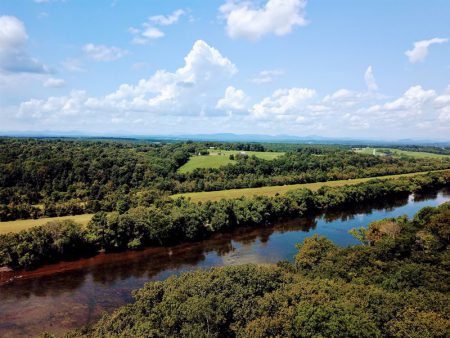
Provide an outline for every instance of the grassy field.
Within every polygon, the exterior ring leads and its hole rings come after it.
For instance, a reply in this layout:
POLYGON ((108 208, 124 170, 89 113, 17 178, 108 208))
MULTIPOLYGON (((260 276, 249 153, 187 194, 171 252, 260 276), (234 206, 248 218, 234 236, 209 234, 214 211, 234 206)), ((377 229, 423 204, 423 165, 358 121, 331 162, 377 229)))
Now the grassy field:
POLYGON ((424 152, 406 151, 397 149, 389 148, 375 148, 368 147, 364 148, 358 148, 353 150, 356 152, 365 154, 378 155, 383 155, 388 151, 392 153, 396 156, 403 156, 401 155, 417 158, 450 158, 450 156, 448 155, 430 153, 424 152))
POLYGON ((0 222, 0 234, 3 234, 11 232, 17 232, 36 226, 45 224, 51 221, 58 221, 71 219, 72 220, 83 225, 85 225, 89 222, 93 215, 94 214, 83 214, 81 215, 56 217, 42 218, 38 219, 20 220, 10 221, 4 222, 0 222))
POLYGON ((177 198, 183 196, 190 199, 194 202, 218 201, 222 199, 232 199, 239 198, 243 196, 247 197, 251 197, 256 195, 273 196, 277 194, 283 194, 291 190, 306 188, 315 191, 324 186, 337 187, 347 185, 353 185, 375 179, 394 179, 402 177, 408 177, 428 173, 426 172, 421 172, 419 173, 400 174, 396 175, 382 176, 367 178, 362 178, 350 180, 342 180, 323 182, 277 186, 270 186, 255 188, 234 189, 217 191, 188 193, 172 195, 172 198, 177 198))
MULTIPOLYGON (((229 159, 229 155, 236 155, 240 153, 240 151, 232 151, 222 150, 216 149, 218 150, 209 150, 209 155, 201 156, 192 156, 186 164, 179 168, 179 173, 185 173, 190 172, 198 168, 218 168, 230 164, 235 163, 235 161, 229 159)), ((267 160, 272 160, 284 154, 285 153, 279 152, 265 152, 247 151, 245 152, 249 157, 254 155, 259 158, 267 160)))

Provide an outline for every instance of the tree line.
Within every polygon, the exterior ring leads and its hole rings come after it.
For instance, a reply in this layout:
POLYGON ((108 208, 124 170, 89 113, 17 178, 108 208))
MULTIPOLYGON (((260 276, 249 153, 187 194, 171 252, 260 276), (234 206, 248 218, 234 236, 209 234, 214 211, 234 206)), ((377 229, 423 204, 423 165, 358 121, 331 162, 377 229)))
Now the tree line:
POLYGON ((195 204, 183 198, 160 200, 121 212, 117 211, 109 213, 101 212, 95 214, 86 228, 71 221, 53 222, 16 233, 12 233, 0 236, 0 266, 6 265, 14 269, 31 268, 61 260, 76 259, 86 255, 91 255, 101 251, 108 252, 142 248, 148 246, 158 246, 202 239, 216 232, 229 230, 242 226, 263 226, 281 217, 311 215, 319 211, 332 210, 369 201, 407 194, 416 191, 444 186, 450 184, 450 175, 444 171, 415 177, 392 180, 375 180, 357 185, 338 187, 323 187, 316 192, 305 189, 294 190, 280 196, 270 197, 261 196, 195 204))

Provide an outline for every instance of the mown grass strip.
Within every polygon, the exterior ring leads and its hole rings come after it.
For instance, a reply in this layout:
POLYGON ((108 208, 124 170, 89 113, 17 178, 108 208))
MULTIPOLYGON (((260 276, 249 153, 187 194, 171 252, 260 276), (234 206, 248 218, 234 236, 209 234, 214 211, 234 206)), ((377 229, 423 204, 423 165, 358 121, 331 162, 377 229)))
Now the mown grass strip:
POLYGON ((93 214, 82 214, 80 215, 73 215, 57 217, 52 217, 35 219, 19 220, 12 221, 0 222, 0 234, 4 234, 12 232, 17 232, 28 229, 35 226, 43 225, 49 222, 54 221, 72 220, 83 225, 87 225, 87 224, 92 218, 93 214))
MULTIPOLYGON (((274 196, 277 194, 283 194, 291 190, 306 188, 315 191, 324 186, 337 187, 347 185, 353 185, 369 181, 375 179, 394 179, 402 177, 407 177, 429 173, 427 172, 417 172, 415 173, 402 174, 362 178, 347 180, 341 180, 322 182, 276 186, 268 186, 256 188, 250 188, 236 189, 202 192, 197 192, 171 195, 171 197, 175 199, 181 197, 190 198, 192 202, 218 201, 222 199, 233 199, 243 197, 250 197, 262 195, 265 196, 274 196)), ((440 171, 447 171, 448 169, 443 170, 437 170, 440 171)))
POLYGON ((449 159, 450 155, 432 153, 424 152, 408 151, 392 148, 375 148, 368 147, 362 148, 354 149, 355 152, 364 154, 377 155, 383 155, 387 151, 391 152, 394 156, 399 157, 403 155, 415 158, 434 158, 449 159))

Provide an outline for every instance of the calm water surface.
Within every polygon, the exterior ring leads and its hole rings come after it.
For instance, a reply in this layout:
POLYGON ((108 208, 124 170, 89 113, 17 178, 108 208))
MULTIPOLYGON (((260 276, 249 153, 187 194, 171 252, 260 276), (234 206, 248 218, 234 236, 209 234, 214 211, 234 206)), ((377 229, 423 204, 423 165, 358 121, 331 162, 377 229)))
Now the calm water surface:
POLYGON ((375 220, 403 215, 413 216, 417 211, 426 206, 435 206, 450 200, 450 188, 435 192, 385 201, 357 207, 352 210, 324 214, 313 218, 301 218, 278 222, 270 227, 240 229, 226 234, 219 234, 208 240, 165 248, 150 248, 142 251, 103 255, 75 262, 63 263, 48 266, 26 274, 10 283, 0 287, 0 337, 11 337, 32 336, 45 331, 59 333, 96 321, 104 312, 110 312, 119 306, 132 301, 131 291, 141 287, 150 280, 161 280, 180 272, 209 267, 248 263, 273 263, 285 259, 291 260, 296 252, 295 244, 314 234, 318 234, 326 236, 342 247, 359 243, 347 232, 353 228, 366 225, 375 220))

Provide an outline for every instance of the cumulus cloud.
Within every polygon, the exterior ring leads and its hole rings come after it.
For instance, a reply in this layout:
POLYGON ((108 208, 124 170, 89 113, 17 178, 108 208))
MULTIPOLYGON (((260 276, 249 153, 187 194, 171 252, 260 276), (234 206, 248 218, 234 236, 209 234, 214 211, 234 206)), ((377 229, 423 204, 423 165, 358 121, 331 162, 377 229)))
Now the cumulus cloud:
POLYGON ((269 97, 265 97, 262 101, 254 105, 253 106, 250 111, 253 116, 257 118, 263 118, 278 115, 278 117, 294 113, 298 113, 304 106, 305 102, 315 96, 316 92, 315 90, 306 88, 291 88, 289 89, 278 89, 269 97))
POLYGON ((263 70, 259 72, 257 76, 250 80, 254 83, 258 84, 262 84, 269 83, 273 81, 275 77, 280 76, 284 74, 283 70, 276 69, 274 70, 263 70))
POLYGON ((427 103, 431 102, 436 96, 436 92, 433 90, 425 90, 420 85, 416 85, 409 88, 402 96, 395 100, 387 102, 382 105, 374 105, 367 110, 372 113, 377 113, 395 119, 415 116, 420 115, 424 112, 427 103))
POLYGON ((268 0, 263 7, 258 7, 247 1, 229 0, 219 8, 220 12, 226 21, 226 30, 228 35, 232 38, 243 38, 251 40, 257 40, 268 34, 273 34, 278 36, 282 36, 289 33, 297 26, 305 26, 307 22, 305 15, 306 0, 268 0))
POLYGON ((26 48, 28 37, 25 27, 22 21, 13 16, 0 16, 0 71, 7 73, 50 73, 50 68, 43 64, 34 58, 28 55, 26 48))
POLYGON ((60 88, 64 87, 66 83, 65 80, 57 78, 48 78, 44 83, 44 87, 51 88, 60 88))
POLYGON ((411 87, 398 97, 393 98, 345 89, 341 89, 329 95, 319 96, 315 90, 307 88, 295 88, 279 89, 250 106, 250 100, 242 89, 226 85, 229 78, 236 70, 230 61, 216 55, 205 46, 196 46, 186 57, 184 66, 173 72, 159 71, 148 79, 139 81, 135 86, 124 84, 112 93, 103 97, 89 97, 85 91, 73 91, 68 95, 40 100, 36 99, 26 101, 20 106, 19 115, 25 121, 46 127, 53 123, 61 127, 61 120, 68 126, 94 126, 108 128, 129 126, 133 130, 144 130, 145 126, 166 126, 169 130, 182 132, 190 128, 196 131, 223 131, 227 126, 236 132, 237 125, 245 127, 251 133, 257 128, 262 132, 297 134, 301 132, 315 133, 319 132, 337 136, 341 135, 369 137, 378 135, 381 129, 386 138, 409 137, 422 135, 435 138, 441 135, 446 136, 450 131, 450 88, 439 94, 434 89, 426 89, 418 85, 411 87), (216 74, 222 81, 209 82, 211 77, 217 79, 216 74))
POLYGON ((445 38, 431 38, 433 39, 419 41, 415 42, 414 45, 413 49, 409 50, 406 51, 405 54, 408 58, 411 63, 423 62, 426 58, 428 54, 428 50, 431 45, 436 44, 440 44, 447 43, 449 39, 445 38))
MULTIPOLYGON (((123 84, 115 91, 103 97, 88 97, 85 92, 73 92, 70 96, 62 97, 53 97, 46 100, 30 100, 21 104, 19 110, 21 116, 37 117, 47 115, 57 116, 61 114, 90 114, 118 114, 141 113, 169 115, 197 115, 213 111, 217 104, 217 100, 226 88, 226 83, 237 71, 236 66, 228 59, 221 55, 219 51, 212 47, 202 40, 197 40, 191 50, 186 56, 184 66, 173 72, 162 70, 157 71, 154 75, 147 79, 142 79, 135 85, 123 84)), ((229 99, 236 99, 242 94, 238 89, 233 92, 229 92, 229 99)), ((241 104, 234 101, 235 108, 241 104)))
POLYGON ((216 108, 231 111, 241 111, 245 109, 247 105, 249 99, 243 90, 237 89, 232 86, 228 86, 225 91, 224 97, 219 100, 216 105, 216 108))
POLYGON ((361 116, 352 114, 350 113, 345 113, 342 117, 342 118, 348 125, 350 129, 366 129, 370 127, 368 120, 361 116))
POLYGON ((375 78, 373 72, 372 66, 369 66, 366 71, 364 77, 366 84, 367 87, 369 91, 374 91, 378 90, 378 86, 375 80, 375 78))
POLYGON ((277 90, 270 96, 253 105, 249 112, 251 117, 262 127, 269 129, 289 131, 295 132, 299 128, 305 130, 316 131, 320 129, 331 133, 335 132, 339 135, 346 131, 352 133, 364 130, 377 133, 383 127, 383 133, 387 135, 391 131, 395 136, 399 133, 407 134, 408 130, 433 130, 437 133, 449 133, 450 126, 450 87, 439 96, 434 89, 425 89, 417 85, 411 87, 398 97, 393 99, 377 93, 341 89, 320 98, 313 89, 300 88, 282 89, 277 90))
POLYGON ((44 100, 36 99, 32 99, 22 103, 20 106, 18 113, 18 117, 33 118, 38 119, 48 120, 81 115, 85 112, 84 107, 87 96, 86 91, 71 91, 68 96, 50 97, 44 100))
POLYGON ((323 100, 323 104, 324 103, 331 107, 337 108, 338 106, 343 107, 352 107, 357 105, 364 101, 367 101, 368 95, 367 93, 349 90, 347 89, 340 89, 335 92, 331 94, 326 95, 323 100))
POLYGON ((449 85, 446 91, 441 95, 437 96, 434 102, 435 108, 437 109, 438 115, 438 119, 443 122, 445 122, 450 125, 450 85, 449 85))
MULTIPOLYGON (((384 130, 397 130, 397 132, 404 132, 409 129, 417 131, 417 128, 427 128, 434 131, 432 135, 445 129, 445 125, 441 125, 438 121, 438 117, 439 111, 436 106, 436 102, 437 94, 435 90, 422 88, 419 84, 411 87, 396 99, 378 103, 378 104, 369 105, 359 110, 358 114, 365 117, 375 129, 382 124, 384 130)), ((449 124, 446 129, 450 131, 449 124)))
POLYGON ((147 24, 143 24, 143 28, 141 29, 137 29, 132 27, 128 30, 133 36, 132 43, 135 44, 142 45, 146 44, 152 40, 153 40, 164 37, 165 36, 164 32, 163 32, 157 28, 150 26, 147 24))
POLYGON ((83 46, 83 50, 88 57, 94 60, 99 61, 112 61, 120 59, 129 54, 130 53, 126 50, 113 46, 97 45, 90 43, 83 46))
POLYGON ((141 45, 146 44, 153 40, 161 38, 165 36, 165 33, 157 26, 167 26, 172 25, 178 22, 181 17, 187 13, 181 9, 177 9, 171 14, 166 16, 162 15, 158 15, 149 17, 147 22, 144 22, 140 28, 129 27, 129 31, 133 36, 132 43, 141 45))

